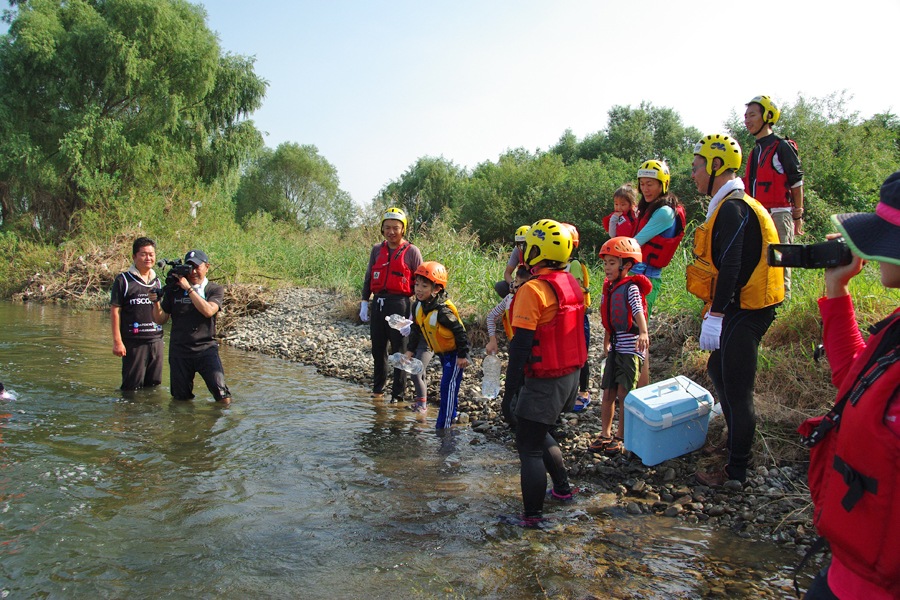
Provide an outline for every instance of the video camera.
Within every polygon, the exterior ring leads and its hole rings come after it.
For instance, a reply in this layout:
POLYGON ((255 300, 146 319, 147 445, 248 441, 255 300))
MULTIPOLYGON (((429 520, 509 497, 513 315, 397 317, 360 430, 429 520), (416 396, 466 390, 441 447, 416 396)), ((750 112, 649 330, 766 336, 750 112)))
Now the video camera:
POLYGON ((821 269, 850 264, 853 258, 850 248, 842 238, 838 238, 814 244, 769 244, 767 251, 767 262, 769 266, 777 267, 811 269, 821 269))
POLYGON ((176 291, 181 288, 177 280, 180 278, 187 278, 192 272, 194 267, 190 264, 186 264, 180 259, 172 260, 162 259, 157 261, 157 266, 161 269, 168 265, 170 268, 166 275, 165 284, 160 293, 160 302, 163 296, 168 291, 176 291))

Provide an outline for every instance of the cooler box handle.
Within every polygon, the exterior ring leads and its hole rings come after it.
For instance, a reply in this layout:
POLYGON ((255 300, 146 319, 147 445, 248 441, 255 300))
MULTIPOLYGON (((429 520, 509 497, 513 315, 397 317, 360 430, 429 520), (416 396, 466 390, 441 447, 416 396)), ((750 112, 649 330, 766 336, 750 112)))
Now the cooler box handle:
POLYGON ((680 383, 677 379, 673 379, 671 382, 667 383, 659 384, 657 387, 657 397, 661 396, 666 393, 670 393, 676 391, 682 387, 680 383))

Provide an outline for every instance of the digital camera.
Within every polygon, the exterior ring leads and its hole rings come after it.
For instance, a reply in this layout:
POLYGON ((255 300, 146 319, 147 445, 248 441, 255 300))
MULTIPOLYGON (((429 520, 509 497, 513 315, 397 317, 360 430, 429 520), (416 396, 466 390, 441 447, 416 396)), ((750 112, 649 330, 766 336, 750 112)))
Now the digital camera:
POLYGON ((838 238, 814 244, 769 244, 767 251, 767 262, 769 266, 791 268, 814 269, 821 269, 850 264, 853 258, 850 248, 842 238, 838 238))
POLYGON ((179 278, 186 278, 193 272, 193 266, 189 264, 184 264, 181 259, 172 260, 162 259, 157 261, 157 265, 160 269, 167 265, 170 267, 165 279, 165 284, 163 288, 160 292, 160 301, 163 295, 169 291, 175 291, 180 288, 178 281, 179 278))

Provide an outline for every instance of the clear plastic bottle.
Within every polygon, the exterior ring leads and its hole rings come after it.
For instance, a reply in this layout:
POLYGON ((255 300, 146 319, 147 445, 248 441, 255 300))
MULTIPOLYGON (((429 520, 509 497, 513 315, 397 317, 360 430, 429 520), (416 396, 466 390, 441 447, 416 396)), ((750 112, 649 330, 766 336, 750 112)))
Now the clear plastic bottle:
POLYGON ((394 368, 401 369, 415 375, 421 374, 425 368, 423 364, 419 359, 413 358, 407 358, 405 354, 395 353, 388 357, 389 364, 394 368))
POLYGON ((489 399, 495 398, 499 395, 500 387, 501 361, 495 354, 489 354, 484 359, 482 363, 483 374, 482 389, 482 396, 489 399))
POLYGON ((388 323, 390 327, 395 329, 400 330, 412 324, 412 321, 397 314, 392 314, 385 317, 385 319, 388 323))

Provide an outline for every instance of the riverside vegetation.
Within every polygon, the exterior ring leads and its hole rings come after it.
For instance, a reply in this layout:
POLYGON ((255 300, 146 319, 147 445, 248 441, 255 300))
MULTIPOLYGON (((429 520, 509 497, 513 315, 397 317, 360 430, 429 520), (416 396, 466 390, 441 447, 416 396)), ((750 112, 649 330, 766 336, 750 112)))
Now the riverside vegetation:
MULTIPOLYGON (((287 142, 272 150, 248 117, 262 105, 268 83, 255 73, 253 58, 227 53, 208 26, 204 7, 182 0, 117 0, 113 2, 12 2, 2 17, 10 26, 0 45, 0 297, 55 302, 88 308, 105 308, 112 277, 127 266, 131 239, 146 234, 158 240, 160 257, 177 258, 190 248, 203 248, 212 258, 210 277, 226 285, 226 307, 219 321, 225 341, 316 365, 323 373, 365 383, 371 368, 366 327, 357 322, 358 297, 370 248, 382 238, 374 225, 386 206, 400 206, 410 215, 410 237, 429 259, 444 262, 452 276, 449 290, 466 321, 474 348, 486 342, 481 316, 498 300, 492 289, 506 262, 511 234, 518 226, 548 217, 575 224, 580 230, 581 256, 591 267, 595 290, 603 281, 594 257, 606 237, 600 221, 611 211, 612 193, 649 157, 668 161, 673 187, 693 220, 705 213, 703 200, 689 179, 693 144, 704 133, 683 123, 676 110, 646 103, 609 109, 606 127, 579 140, 568 130, 545 151, 516 148, 468 169, 441 157, 421 157, 361 208, 340 188, 337 172, 313 145, 287 142)), ((600 426, 593 409, 566 417, 559 431, 573 475, 593 488, 616 491, 631 512, 660 511, 688 520, 715 520, 740 530, 788 535, 794 544, 806 542, 805 450, 797 444, 794 429, 805 417, 823 413, 834 398, 826 364, 811 360, 820 335, 815 301, 822 288, 820 272, 797 272, 791 305, 782 309, 762 344, 756 392, 759 417, 756 476, 739 495, 687 486, 701 459, 692 455, 648 470, 629 457, 609 459, 583 453, 600 426)), ((847 109, 847 94, 783 103, 777 132, 797 140, 803 161, 807 236, 800 241, 820 240, 830 229, 828 214, 874 210, 881 182, 900 164, 900 119, 889 111, 865 119, 847 109)), ((674 264, 664 272, 664 288, 651 324, 651 373, 654 381, 682 373, 708 388, 704 354, 697 347, 700 304, 684 291, 683 273, 691 252, 689 234, 674 264)), ((478 353, 463 385, 462 406, 472 428, 503 438, 510 436, 498 420, 496 405, 478 398, 478 353)), ((873 323, 897 305, 897 294, 883 290, 871 268, 851 282, 861 324, 873 323)), ((747 156, 753 142, 734 111, 720 129, 739 140, 747 156)), ((598 374, 601 328, 595 317, 591 359, 598 374)), ((710 426, 713 442, 720 435, 721 419, 710 426)))

